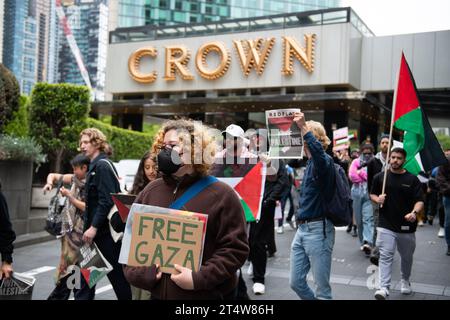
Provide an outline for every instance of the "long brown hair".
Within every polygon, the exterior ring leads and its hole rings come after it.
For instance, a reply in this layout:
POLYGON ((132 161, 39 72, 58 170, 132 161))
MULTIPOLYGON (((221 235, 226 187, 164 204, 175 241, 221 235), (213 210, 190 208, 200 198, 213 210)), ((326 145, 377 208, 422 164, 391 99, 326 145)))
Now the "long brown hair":
MULTIPOLYGON (((144 155, 141 159, 134 181, 133 186, 130 193, 134 195, 138 194, 145 188, 147 184, 153 181, 156 177, 152 180, 149 180, 145 173, 145 163, 147 159, 151 159, 156 167, 156 158, 152 152, 148 151, 144 155)), ((156 168, 155 167, 155 172, 157 172, 156 168)))

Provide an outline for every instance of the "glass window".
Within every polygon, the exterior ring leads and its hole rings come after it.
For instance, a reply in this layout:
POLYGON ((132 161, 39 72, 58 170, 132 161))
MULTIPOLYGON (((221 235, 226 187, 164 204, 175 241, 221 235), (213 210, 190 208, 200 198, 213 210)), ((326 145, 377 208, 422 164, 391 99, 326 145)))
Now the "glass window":
POLYGON ((30 41, 24 41, 24 47, 27 49, 35 49, 35 43, 30 41))
POLYGON ((186 22, 186 14, 183 12, 174 12, 173 16, 174 20, 174 22, 186 22))
POLYGON ((35 62, 33 58, 28 57, 24 57, 23 64, 23 71, 26 72, 34 72, 35 70, 35 62))
POLYGON ((175 9, 178 10, 182 10, 182 1, 176 1, 175 4, 175 9))
POLYGON ((34 23, 26 22, 25 23, 25 31, 29 33, 35 33, 36 31, 35 25, 34 23))
POLYGON ((198 11, 198 4, 196 3, 191 3, 190 8, 191 11, 196 12, 198 11))
POLYGON ((229 16, 229 11, 228 9, 230 8, 223 6, 221 6, 219 10, 219 15, 222 16, 229 16))

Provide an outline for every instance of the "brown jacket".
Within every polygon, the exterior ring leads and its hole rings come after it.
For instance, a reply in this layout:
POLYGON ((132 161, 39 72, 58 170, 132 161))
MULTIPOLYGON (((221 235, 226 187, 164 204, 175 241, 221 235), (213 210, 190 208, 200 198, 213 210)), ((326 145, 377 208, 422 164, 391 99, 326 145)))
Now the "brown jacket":
MULTIPOLYGON (((246 261, 249 251, 244 214, 242 206, 236 193, 227 185, 221 182, 216 182, 205 189, 184 205, 183 210, 208 214, 208 221, 203 254, 202 265, 199 271, 193 273, 194 291, 181 289, 171 280, 169 274, 163 274, 160 281, 156 281, 156 273, 155 266, 149 267, 124 267, 124 274, 129 283, 139 288, 150 290, 153 298, 160 299, 220 299, 229 294, 237 285, 237 271, 246 261)), ((184 193, 193 184, 200 178, 186 175, 178 182, 172 178, 165 177, 156 180, 151 183, 140 193, 135 202, 154 206, 167 207, 184 193)))

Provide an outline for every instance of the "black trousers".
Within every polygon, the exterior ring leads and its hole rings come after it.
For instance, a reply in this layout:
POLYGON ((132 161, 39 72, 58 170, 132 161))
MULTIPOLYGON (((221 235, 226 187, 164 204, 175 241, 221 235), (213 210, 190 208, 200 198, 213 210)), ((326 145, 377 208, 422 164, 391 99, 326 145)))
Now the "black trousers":
POLYGON ((109 262, 112 265, 113 269, 107 276, 111 284, 116 295, 118 300, 132 300, 131 288, 125 277, 123 273, 122 265, 118 263, 119 256, 121 247, 121 241, 116 243, 114 241, 109 233, 107 233, 95 238, 94 241, 103 255, 109 262))
POLYGON ((261 219, 257 222, 252 222, 250 225, 249 240, 250 248, 249 259, 253 266, 253 282, 256 282, 264 284, 264 279, 266 270, 267 260, 266 246, 273 246, 275 245, 270 243, 274 242, 274 225, 275 203, 269 202, 269 204, 263 204, 261 212, 261 219))
MULTIPOLYGON (((55 288, 51 293, 47 299, 48 300, 68 300, 70 296, 71 292, 67 285, 67 281, 70 275, 68 275, 60 279, 55 288)), ((95 294, 95 287, 90 288, 82 275, 80 275, 80 289, 73 288, 74 296, 74 300, 94 300, 95 294)))
POLYGON ((287 223, 288 222, 291 221, 294 214, 294 205, 293 198, 291 192, 290 192, 286 194, 281 201, 282 219, 280 220, 278 220, 278 225, 279 227, 283 226, 284 219, 284 215, 285 207, 288 201, 289 201, 290 206, 289 210, 288 215, 286 218, 287 223))

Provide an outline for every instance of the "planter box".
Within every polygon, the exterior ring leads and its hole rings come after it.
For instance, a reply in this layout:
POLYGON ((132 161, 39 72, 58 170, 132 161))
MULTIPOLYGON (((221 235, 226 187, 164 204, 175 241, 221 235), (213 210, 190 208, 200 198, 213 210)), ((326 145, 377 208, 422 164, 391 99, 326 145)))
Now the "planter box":
POLYGON ((8 205, 10 217, 15 231, 17 235, 29 233, 29 222, 31 203, 31 198, 33 170, 33 163, 30 161, 11 161, 0 161, 0 179, 2 186, 2 191, 6 198, 8 205))

